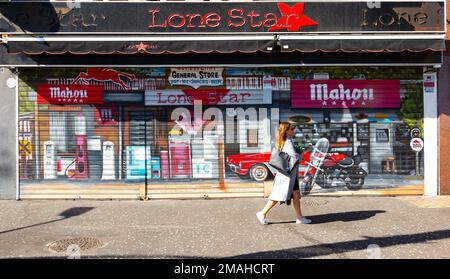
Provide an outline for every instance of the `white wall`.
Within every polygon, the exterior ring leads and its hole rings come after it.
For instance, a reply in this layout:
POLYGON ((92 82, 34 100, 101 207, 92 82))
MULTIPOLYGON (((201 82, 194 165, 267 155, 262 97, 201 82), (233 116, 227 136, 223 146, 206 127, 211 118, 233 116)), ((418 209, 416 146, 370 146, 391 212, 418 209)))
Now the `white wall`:
POLYGON ((424 83, 427 76, 431 76, 434 81, 434 88, 429 90, 424 86, 423 94, 424 102, 424 175, 424 194, 428 196, 436 196, 438 192, 438 160, 437 156, 438 152, 438 131, 437 108, 437 75, 435 69, 429 70, 424 66, 424 83))
MULTIPOLYGON (((11 81, 17 80, 17 75, 13 73, 7 68, 0 68, 0 114, 2 118, 0 122, 0 199, 14 199, 18 195, 17 190, 17 177, 18 159, 17 152, 18 148, 17 131, 17 86, 12 87, 10 88, 7 84, 7 80, 11 78, 11 81)), ((13 86, 12 82, 10 85, 13 86)))

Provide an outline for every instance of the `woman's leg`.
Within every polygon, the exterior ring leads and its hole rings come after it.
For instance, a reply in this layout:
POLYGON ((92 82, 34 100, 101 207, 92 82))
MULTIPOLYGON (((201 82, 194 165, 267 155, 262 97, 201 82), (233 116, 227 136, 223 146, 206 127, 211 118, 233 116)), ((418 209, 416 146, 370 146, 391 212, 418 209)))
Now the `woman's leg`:
POLYGON ((264 208, 261 212, 264 217, 265 218, 267 214, 277 203, 277 201, 275 201, 269 200, 264 208))
POLYGON ((293 205, 297 218, 297 219, 301 219, 303 216, 301 211, 300 198, 300 192, 299 190, 295 190, 292 192, 293 198, 293 205))

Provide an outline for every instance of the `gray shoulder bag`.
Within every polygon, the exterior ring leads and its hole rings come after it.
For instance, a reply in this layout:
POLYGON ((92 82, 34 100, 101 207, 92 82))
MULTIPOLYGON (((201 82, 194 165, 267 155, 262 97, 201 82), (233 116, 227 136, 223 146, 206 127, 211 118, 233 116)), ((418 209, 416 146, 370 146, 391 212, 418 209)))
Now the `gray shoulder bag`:
POLYGON ((285 175, 289 175, 289 163, 290 155, 285 152, 281 151, 280 151, 276 148, 273 149, 273 150, 268 164, 274 168, 279 172, 280 172, 285 175))

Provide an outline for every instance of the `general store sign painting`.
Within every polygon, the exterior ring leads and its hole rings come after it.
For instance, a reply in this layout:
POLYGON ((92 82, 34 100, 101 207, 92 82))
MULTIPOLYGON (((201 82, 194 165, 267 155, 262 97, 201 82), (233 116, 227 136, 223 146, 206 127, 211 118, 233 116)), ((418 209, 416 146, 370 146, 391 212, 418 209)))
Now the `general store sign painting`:
POLYGON ((178 68, 170 68, 170 73, 168 79, 170 86, 188 86, 196 89, 203 86, 221 86, 224 84, 223 73, 224 69, 222 68, 209 67, 199 68, 183 67, 178 68))
POLYGON ((291 80, 291 107, 294 108, 400 108, 400 80, 291 80))

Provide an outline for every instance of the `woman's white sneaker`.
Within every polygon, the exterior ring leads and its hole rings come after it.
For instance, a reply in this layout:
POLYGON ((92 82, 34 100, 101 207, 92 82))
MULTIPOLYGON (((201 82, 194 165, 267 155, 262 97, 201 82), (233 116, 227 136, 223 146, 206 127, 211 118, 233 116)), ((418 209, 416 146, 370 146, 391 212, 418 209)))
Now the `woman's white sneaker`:
POLYGON ((267 219, 263 216, 262 212, 257 212, 256 214, 257 218, 261 225, 267 225, 267 219))
POLYGON ((302 219, 296 219, 296 224, 310 224, 312 221, 311 220, 304 217, 300 218, 302 219))

